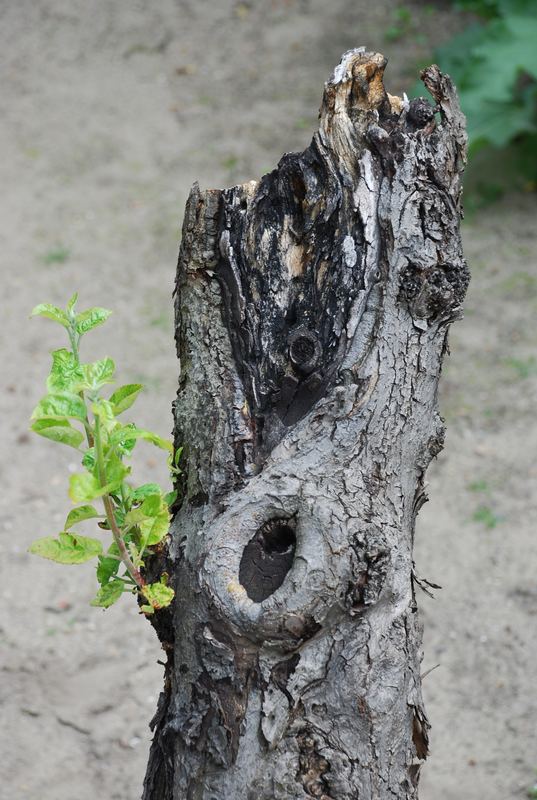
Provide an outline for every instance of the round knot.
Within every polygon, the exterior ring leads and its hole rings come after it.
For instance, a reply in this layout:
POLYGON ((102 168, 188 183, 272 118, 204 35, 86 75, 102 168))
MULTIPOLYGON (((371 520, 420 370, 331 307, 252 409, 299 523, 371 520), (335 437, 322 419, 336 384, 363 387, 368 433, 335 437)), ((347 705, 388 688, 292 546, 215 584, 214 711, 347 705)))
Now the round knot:
POLYGON ((289 346, 289 356, 292 364, 301 373, 307 374, 313 371, 318 364, 322 351, 320 343, 316 335, 305 327, 300 327, 291 333, 288 340, 289 346))

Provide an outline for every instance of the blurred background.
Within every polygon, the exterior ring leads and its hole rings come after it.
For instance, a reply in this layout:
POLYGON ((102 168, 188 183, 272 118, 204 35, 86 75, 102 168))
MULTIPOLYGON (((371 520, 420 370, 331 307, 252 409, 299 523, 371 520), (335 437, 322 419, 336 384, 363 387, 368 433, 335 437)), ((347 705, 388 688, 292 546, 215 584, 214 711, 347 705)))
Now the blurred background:
MULTIPOLYGON (((389 56, 386 84, 391 93, 421 94, 414 84, 422 67, 435 59, 456 78, 469 122, 471 156, 463 237, 473 276, 463 321, 454 325, 441 388, 441 409, 448 426, 446 448, 428 472, 430 501, 420 513, 415 557, 420 574, 443 587, 435 599, 420 597, 425 632, 423 672, 440 665, 423 680, 432 729, 431 755, 422 773, 421 800, 510 800, 532 796, 537 764, 536 532, 537 528, 537 400, 536 132, 537 22, 534 0, 466 0, 431 3, 388 0, 152 0, 2 0, 0 7, 3 116, 0 128, 2 315, 0 558, 1 734, 0 786, 10 800, 132 800, 140 795, 150 736, 148 727, 163 676, 157 641, 128 598, 106 613, 88 606, 96 583, 91 567, 61 567, 28 555, 25 548, 38 536, 56 533, 68 508, 66 471, 78 468, 67 451, 28 433, 28 418, 43 389, 51 349, 63 346, 60 330, 44 319, 27 320, 31 308, 40 301, 64 305, 71 293, 79 290, 81 307, 104 305, 115 310, 108 323, 90 336, 91 356, 109 355, 117 361, 120 382, 142 382, 148 387, 138 403, 137 423, 168 436, 178 371, 173 342, 172 292, 183 208, 191 182, 220 187, 258 177, 273 167, 284 152, 305 148, 314 130, 323 86, 344 50, 364 44, 389 56)), ((165 466, 140 446, 139 479, 167 481, 165 466)))

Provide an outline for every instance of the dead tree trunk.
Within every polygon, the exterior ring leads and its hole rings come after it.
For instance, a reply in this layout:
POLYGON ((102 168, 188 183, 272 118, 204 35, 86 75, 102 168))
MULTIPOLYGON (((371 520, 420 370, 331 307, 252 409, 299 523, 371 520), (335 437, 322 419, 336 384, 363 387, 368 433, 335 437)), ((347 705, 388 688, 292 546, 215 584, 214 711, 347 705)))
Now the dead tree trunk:
POLYGON ((325 87, 318 131, 304 153, 284 155, 276 169, 261 179, 222 191, 193 188, 186 209, 177 276, 176 327, 182 377, 175 412, 175 441, 183 446, 182 504, 175 515, 167 559, 177 596, 172 612, 157 614, 156 624, 169 656, 145 785, 145 800, 290 800, 297 798, 406 800, 417 797, 418 770, 427 753, 427 723, 420 690, 421 635, 416 608, 412 547, 416 514, 425 499, 423 476, 431 458, 441 450, 444 432, 435 399, 449 323, 458 316, 469 278, 459 239, 460 179, 465 160, 464 120, 451 81, 433 65, 421 75, 437 105, 389 96, 383 87, 384 57, 360 49, 347 52, 325 87))

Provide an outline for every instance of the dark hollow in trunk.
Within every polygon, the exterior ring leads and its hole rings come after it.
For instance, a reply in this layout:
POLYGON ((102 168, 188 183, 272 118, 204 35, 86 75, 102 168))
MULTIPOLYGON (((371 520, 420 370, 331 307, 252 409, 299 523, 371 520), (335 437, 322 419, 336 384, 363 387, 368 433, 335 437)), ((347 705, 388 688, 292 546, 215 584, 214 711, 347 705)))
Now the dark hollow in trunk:
POLYGON ((384 56, 359 49, 347 52, 325 86, 318 131, 304 152, 284 155, 276 169, 258 180, 224 190, 192 190, 186 207, 176 284, 176 335, 181 368, 178 398, 175 407, 175 442, 183 447, 180 506, 175 513, 167 550, 150 569, 167 567, 177 594, 172 609, 156 613, 154 624, 169 656, 145 784, 144 800, 287 800, 302 798, 379 800, 416 798, 420 766, 427 753, 427 729, 420 684, 421 638, 414 591, 416 583, 412 554, 415 517, 424 500, 424 472, 443 444, 444 428, 437 410, 437 388, 449 324, 458 317, 469 278, 459 235, 461 187, 466 141, 464 121, 451 80, 432 65, 421 76, 435 103, 389 96, 383 87, 384 56))

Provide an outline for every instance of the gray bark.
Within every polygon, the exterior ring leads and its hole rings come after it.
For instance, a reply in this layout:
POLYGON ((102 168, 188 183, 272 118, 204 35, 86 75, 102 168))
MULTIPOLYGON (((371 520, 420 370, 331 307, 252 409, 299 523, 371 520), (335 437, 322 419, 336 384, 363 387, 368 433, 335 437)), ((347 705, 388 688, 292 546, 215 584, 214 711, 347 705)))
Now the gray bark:
POLYGON ((437 388, 449 323, 458 316, 469 278, 459 235, 461 176, 465 160, 464 121, 451 80, 433 65, 421 75, 437 105, 388 96, 383 85, 384 57, 360 49, 347 52, 325 87, 318 131, 303 154, 285 154, 275 170, 261 179, 221 191, 192 189, 186 209, 177 275, 176 320, 181 372, 175 415, 175 442, 184 446, 181 504, 175 515, 167 554, 162 554, 155 569, 167 564, 177 594, 173 609, 156 614, 155 624, 168 654, 165 687, 154 722, 155 734, 145 785, 145 800, 416 799, 420 766, 427 753, 427 722, 420 690, 421 635, 414 591, 417 580, 412 557, 415 517, 424 500, 424 472, 442 446, 444 430, 437 408, 437 388))

